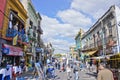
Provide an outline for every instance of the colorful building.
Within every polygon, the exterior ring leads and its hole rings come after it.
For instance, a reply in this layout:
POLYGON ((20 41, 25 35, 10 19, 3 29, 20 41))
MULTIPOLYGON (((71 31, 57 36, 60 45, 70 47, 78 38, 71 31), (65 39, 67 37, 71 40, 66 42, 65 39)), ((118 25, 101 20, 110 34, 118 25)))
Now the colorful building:
POLYGON ((34 9, 34 7, 31 1, 31 0, 21 0, 21 2, 26 10, 27 12, 28 17, 27 22, 27 27, 26 31, 28 34, 29 39, 31 43, 30 42, 30 47, 27 48, 26 55, 26 63, 29 64, 32 62, 30 61, 36 61, 34 62, 38 61, 41 61, 41 57, 43 45, 44 45, 42 39, 41 38, 41 34, 42 36, 43 32, 41 28, 41 21, 42 19, 39 13, 35 11, 37 10, 34 9))
POLYGON ((0 7, 1 5, 0 10, 0 30, 2 30, 4 17, 5 16, 4 11, 5 13, 6 4, 7 0, 0 0, 0 7))
POLYGON ((81 41, 82 36, 84 33, 84 32, 81 28, 80 30, 76 36, 75 38, 76 44, 76 48, 79 55, 80 60, 81 59, 85 59, 83 57, 85 56, 82 56, 81 49, 82 46, 81 41))
POLYGON ((7 0, 6 3, 4 15, 4 18, 2 30, 1 33, 2 31, 2 37, 1 37, 3 40, 2 44, 1 42, 2 46, 2 56, 4 61, 8 61, 9 63, 14 64, 14 63, 19 64, 19 63, 22 57, 23 60, 24 59, 23 56, 24 56, 24 52, 23 49, 24 45, 27 45, 28 41, 27 39, 25 30, 26 26, 26 21, 28 17, 27 18, 27 13, 23 6, 19 0, 9 0, 9 1, 7 0))
MULTIPOLYGON (((3 47, 1 47, 2 41, 3 41, 1 37, 2 35, 3 22, 5 14, 4 15, 5 11, 6 5, 7 0, 0 0, 0 7, 1 5, 0 10, 0 49, 3 47)), ((2 58, 2 54, 1 49, 0 51, 0 63, 1 65, 2 58)))
POLYGON ((76 46, 71 46, 70 49, 70 54, 74 62, 75 61, 79 59, 79 55, 76 49, 76 46))
POLYGON ((119 26, 120 22, 120 11, 119 7, 115 6, 111 6, 107 12, 101 17, 98 20, 88 31, 84 33, 81 39, 82 47, 81 46, 81 51, 85 54, 89 55, 91 59, 92 58, 100 61, 103 61, 109 65, 109 67, 114 68, 118 68, 118 67, 120 68, 119 66, 120 60, 119 61, 120 55, 119 57, 120 51, 120 24, 119 26))

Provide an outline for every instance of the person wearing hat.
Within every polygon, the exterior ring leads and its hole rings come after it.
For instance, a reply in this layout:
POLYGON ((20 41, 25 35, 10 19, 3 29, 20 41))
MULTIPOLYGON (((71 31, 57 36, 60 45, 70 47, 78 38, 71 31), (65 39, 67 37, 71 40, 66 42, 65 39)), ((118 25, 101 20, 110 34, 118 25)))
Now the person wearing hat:
POLYGON ((114 80, 112 71, 108 70, 110 69, 105 68, 105 64, 103 63, 99 63, 98 66, 99 72, 98 73, 97 80, 114 80))

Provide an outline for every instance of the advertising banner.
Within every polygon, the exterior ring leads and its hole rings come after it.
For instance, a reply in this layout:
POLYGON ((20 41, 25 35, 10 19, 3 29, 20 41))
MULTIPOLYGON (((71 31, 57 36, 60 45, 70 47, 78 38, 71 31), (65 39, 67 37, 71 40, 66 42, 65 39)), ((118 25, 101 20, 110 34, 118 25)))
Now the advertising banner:
POLYGON ((21 48, 12 46, 5 44, 3 44, 2 51, 4 54, 14 56, 23 56, 23 52, 21 48))

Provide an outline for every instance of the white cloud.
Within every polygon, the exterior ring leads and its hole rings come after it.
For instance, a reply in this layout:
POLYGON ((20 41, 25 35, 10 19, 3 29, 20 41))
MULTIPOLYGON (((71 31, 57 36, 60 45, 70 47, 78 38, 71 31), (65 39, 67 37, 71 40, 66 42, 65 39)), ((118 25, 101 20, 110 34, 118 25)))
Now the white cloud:
POLYGON ((91 25, 92 22, 90 18, 87 16, 81 13, 80 12, 73 9, 67 9, 69 10, 59 11, 57 15, 61 20, 62 18, 62 21, 66 23, 71 24, 75 27, 80 27, 78 28, 82 27, 85 27, 89 25, 91 25))
POLYGON ((60 52, 61 53, 65 52, 68 53, 69 51, 69 47, 75 44, 73 43, 75 42, 71 43, 69 41, 61 39, 54 39, 53 38, 52 43, 54 43, 53 47, 55 48, 55 52, 60 52))
POLYGON ((73 0, 73 2, 71 4, 71 8, 79 11, 82 11, 93 16, 94 16, 95 19, 99 18, 100 16, 103 15, 104 12, 112 5, 117 4, 115 5, 120 5, 120 1, 118 0, 90 0, 86 1, 82 0, 73 0), (102 14, 100 14, 101 12, 102 14), (99 13, 100 15, 98 15, 99 13))
POLYGON ((75 27, 74 27, 70 24, 60 23, 57 19, 48 17, 44 15, 42 15, 42 20, 41 24, 43 31, 44 31, 42 36, 44 40, 44 42, 52 42, 53 44, 54 45, 58 47, 58 49, 56 52, 59 51, 57 52, 62 52, 69 51, 69 46, 72 44, 70 43, 74 44, 74 42, 70 42, 70 41, 65 39, 69 38, 74 39, 75 34, 78 32, 75 27), (61 51, 63 50, 60 51, 59 49, 65 49, 65 50, 61 51))
POLYGON ((59 20, 52 18, 48 17, 44 15, 42 15, 42 19, 43 17, 42 22, 42 29, 43 27, 44 34, 43 34, 45 38, 47 38, 51 37, 49 38, 57 36, 62 37, 64 37, 69 38, 67 37, 71 38, 74 38, 78 31, 79 31, 80 27, 77 27, 75 26, 71 23, 72 24, 68 23, 61 23, 57 21, 59 20))
POLYGON ((112 4, 118 4, 119 0, 89 0, 88 1, 82 0, 73 0, 73 2, 71 4, 70 8, 62 11, 57 11, 59 12, 55 15, 57 16, 56 18, 52 18, 44 15, 42 15, 42 25, 41 25, 44 32, 43 33, 43 39, 45 43, 50 42, 52 42, 53 46, 57 50, 55 50, 57 53, 62 52, 68 52, 70 46, 75 44, 75 41, 72 42, 71 40, 74 40, 75 35, 77 34, 80 28, 83 28, 85 31, 89 29, 90 26, 91 28, 91 25, 95 23, 92 22, 94 18, 95 19, 99 18, 112 4), (57 19, 59 18, 62 21, 64 22, 62 23, 57 19))

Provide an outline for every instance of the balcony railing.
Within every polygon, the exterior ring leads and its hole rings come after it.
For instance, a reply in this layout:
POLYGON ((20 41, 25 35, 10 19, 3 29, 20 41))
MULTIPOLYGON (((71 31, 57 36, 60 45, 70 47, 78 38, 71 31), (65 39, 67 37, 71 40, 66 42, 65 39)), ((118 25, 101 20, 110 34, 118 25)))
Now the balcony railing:
POLYGON ((23 30, 20 32, 14 29, 8 29, 6 35, 7 38, 12 38, 11 41, 17 34, 18 36, 18 40, 17 38, 18 42, 29 42, 27 35, 23 32, 25 31, 23 30))
MULTIPOLYGON (((106 45, 108 45, 110 40, 113 40, 115 43, 117 39, 116 38, 116 37, 111 36, 113 37, 107 36, 109 37, 104 38, 104 42, 103 39, 99 39, 99 40, 93 43, 86 45, 82 48, 82 50, 86 50, 95 48, 102 47, 104 45, 108 46, 106 45)), ((113 46, 112 44, 111 48, 113 46)))

